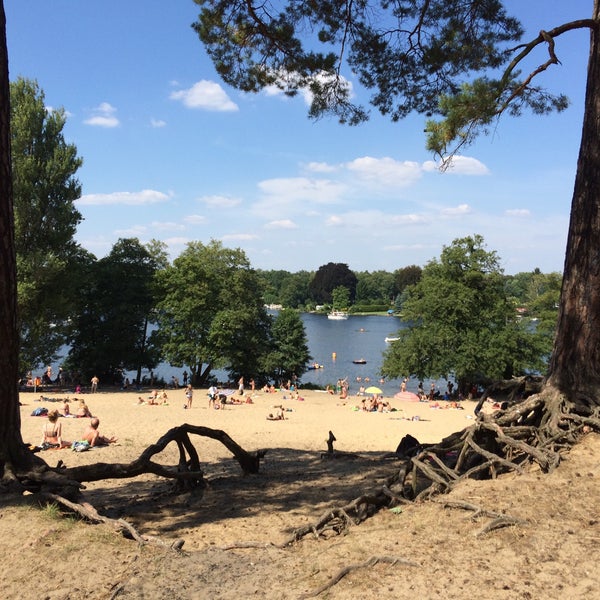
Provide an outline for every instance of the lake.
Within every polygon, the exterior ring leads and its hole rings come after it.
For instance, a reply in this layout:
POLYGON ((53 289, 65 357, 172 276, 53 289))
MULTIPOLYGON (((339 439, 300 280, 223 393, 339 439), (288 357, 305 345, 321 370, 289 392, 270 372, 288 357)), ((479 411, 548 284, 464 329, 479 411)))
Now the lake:
MULTIPOLYGON (((400 380, 392 380, 381 382, 379 373, 383 360, 383 352, 390 345, 384 341, 386 337, 394 336, 400 328, 407 327, 397 316, 372 316, 350 315, 347 320, 329 320, 325 314, 300 313, 305 329, 310 353, 314 362, 321 364, 323 368, 307 371, 300 379, 300 383, 313 383, 324 387, 328 384, 335 384, 337 380, 347 378, 351 393, 355 393, 367 377, 371 380, 366 385, 375 385, 391 396, 400 388, 400 380), (351 361, 364 358, 366 364, 355 364, 351 361), (357 378, 361 378, 362 382, 357 382, 357 378)), ((182 382, 182 374, 185 369, 173 367, 167 363, 160 363, 154 371, 154 375, 168 383, 174 375, 182 382)), ((216 370, 212 373, 221 381, 227 381, 227 372, 216 370)), ((410 381, 409 388, 416 392, 416 382, 410 381)), ((133 381, 136 374, 130 371, 125 374, 133 381)), ((54 367, 54 373, 58 372, 59 362, 54 367)), ((149 372, 145 369, 142 376, 148 376, 149 372)), ((275 311, 268 311, 275 316, 275 311)))
MULTIPOLYGON (((407 326, 394 316, 370 316, 350 315, 347 320, 329 320, 325 314, 301 313, 301 318, 304 324, 310 353, 314 362, 321 364, 324 368, 307 371, 300 379, 300 383, 313 383, 324 387, 328 384, 335 384, 339 378, 347 378, 351 391, 356 392, 361 383, 357 382, 357 377, 371 379, 366 385, 376 385, 388 394, 399 390, 401 380, 391 380, 381 383, 379 373, 383 359, 382 354, 389 345, 384 338, 394 335, 401 328, 407 326), (353 364, 354 359, 365 359, 366 364, 353 364)), ((175 368, 163 362, 154 371, 155 375, 169 382, 174 374, 181 382, 183 369, 175 368)), ((226 381, 228 376, 225 371, 216 370, 212 372, 219 380, 226 381)), ((416 383, 408 387, 416 389, 416 383)), ((269 311, 273 316, 277 313, 269 311)))

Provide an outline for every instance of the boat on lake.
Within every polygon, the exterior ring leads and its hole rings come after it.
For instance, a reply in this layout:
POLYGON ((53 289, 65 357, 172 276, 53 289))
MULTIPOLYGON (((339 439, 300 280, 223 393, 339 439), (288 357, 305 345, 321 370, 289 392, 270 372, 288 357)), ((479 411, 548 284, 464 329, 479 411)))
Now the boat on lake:
POLYGON ((358 359, 354 359, 352 362, 355 364, 365 364, 367 363, 366 359, 362 358, 358 359))
POLYGON ((388 343, 394 342, 399 340, 399 337, 389 336, 385 338, 385 342, 388 343))
POLYGON ((348 318, 348 313, 344 311, 332 310, 328 315, 328 319, 333 320, 347 320, 348 318))

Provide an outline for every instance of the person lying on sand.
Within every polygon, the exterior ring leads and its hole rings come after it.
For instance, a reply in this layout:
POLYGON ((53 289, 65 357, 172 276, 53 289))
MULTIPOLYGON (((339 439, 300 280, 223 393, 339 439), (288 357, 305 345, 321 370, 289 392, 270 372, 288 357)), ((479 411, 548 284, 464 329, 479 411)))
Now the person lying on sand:
POLYGON ((98 418, 94 417, 84 431, 82 439, 88 442, 92 447, 105 446, 117 441, 117 438, 113 437, 109 438, 100 434, 98 428, 100 422, 98 418))
POLYGON ((267 420, 285 420, 283 405, 277 405, 277 406, 272 407, 277 409, 276 413, 271 413, 267 416, 267 420))

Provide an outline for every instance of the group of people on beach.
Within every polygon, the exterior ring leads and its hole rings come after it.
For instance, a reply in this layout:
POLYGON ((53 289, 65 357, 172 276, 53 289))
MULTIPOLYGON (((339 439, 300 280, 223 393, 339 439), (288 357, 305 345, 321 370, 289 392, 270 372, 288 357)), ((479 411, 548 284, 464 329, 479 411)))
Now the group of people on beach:
POLYGON ((94 417, 84 399, 79 400, 77 411, 73 414, 70 408, 70 401, 67 397, 63 402, 61 410, 56 409, 50 410, 47 414, 47 420, 42 429, 42 437, 39 448, 44 449, 59 449, 69 447, 75 447, 76 444, 84 443, 91 447, 106 446, 117 441, 116 437, 108 437, 100 434, 99 429, 100 421, 98 417, 94 417), (81 436, 76 442, 65 441, 62 436, 62 425, 60 421, 60 417, 65 417, 88 418, 90 419, 81 436))

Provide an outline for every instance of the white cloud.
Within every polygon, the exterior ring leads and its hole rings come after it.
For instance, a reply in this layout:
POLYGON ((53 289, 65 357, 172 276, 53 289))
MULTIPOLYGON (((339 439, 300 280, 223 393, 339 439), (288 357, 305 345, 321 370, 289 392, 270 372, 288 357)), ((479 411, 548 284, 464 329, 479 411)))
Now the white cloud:
POLYGON ((128 228, 115 230, 113 233, 119 237, 136 237, 138 238, 142 236, 147 232, 147 228, 142 225, 134 225, 128 228))
POLYGON ((249 241, 259 239, 259 236, 255 234, 244 234, 241 233, 237 234, 229 234, 223 235, 221 239, 224 241, 249 241))
POLYGON ((120 125, 119 119, 115 115, 117 109, 105 101, 92 110, 92 116, 84 121, 85 124, 107 128, 113 128, 120 125))
POLYGON ((229 98, 224 90, 219 84, 205 80, 201 80, 188 89, 175 91, 170 94, 170 99, 181 101, 186 107, 196 109, 201 109, 220 112, 229 112, 239 110, 237 105, 229 98))
POLYGON ((270 223, 265 224, 265 228, 270 229, 285 229, 289 230, 293 229, 297 229, 299 227, 292 220, 288 219, 280 219, 282 220, 277 220, 269 222, 270 223))
POLYGON ((152 128, 162 128, 166 126, 166 121, 152 118, 150 122, 152 128))
POLYGON ((199 203, 200 202, 211 208, 216 208, 220 209, 227 208, 233 208, 240 205, 242 203, 242 199, 231 196, 217 195, 210 195, 208 196, 203 196, 197 199, 199 203))
POLYGON ((183 218, 184 222, 190 225, 198 225, 205 224, 207 220, 205 216, 199 215, 189 215, 183 218))
POLYGON ((508 209, 505 211, 505 215, 511 217, 527 217, 531 216, 531 211, 528 209, 508 209))
POLYGON ((345 213, 330 215, 326 221, 326 225, 335 227, 344 226, 350 228, 362 230, 368 235, 388 235, 393 232, 401 234, 400 226, 419 225, 430 222, 425 216, 414 214, 387 214, 379 210, 364 210, 362 211, 349 211, 345 213))
POLYGON ((271 220, 280 220, 288 218, 293 214, 301 214, 305 215, 310 212, 314 212, 315 205, 326 205, 340 203, 346 188, 344 184, 329 180, 313 179, 301 177, 295 178, 281 178, 265 180, 258 183, 259 189, 263 196, 251 206, 253 213, 271 220))
POLYGON ((341 183, 325 179, 313 179, 301 177, 294 178, 277 178, 266 180, 259 182, 258 186, 261 191, 268 196, 277 198, 284 202, 303 201, 322 204, 326 204, 335 203, 339 201, 342 194, 345 190, 345 186, 341 183))
POLYGON ((304 166, 309 171, 317 173, 330 173, 335 171, 336 167, 327 163, 321 162, 310 162, 304 166))
POLYGON ((490 172, 486 165, 474 158, 459 155, 455 155, 447 160, 447 164, 445 166, 446 170, 445 172, 449 174, 468 175, 489 175, 490 172))
POLYGON ((377 158, 367 156, 358 158, 345 164, 347 169, 362 179, 381 186, 406 187, 412 185, 422 177, 422 169, 418 162, 410 161, 398 161, 389 157, 377 158))
POLYGON ((446 208, 441 210, 441 214, 448 217, 454 217, 466 215, 471 213, 472 211, 471 207, 467 204, 460 204, 459 206, 446 208))
POLYGON ((95 205, 148 205, 165 202, 169 199, 169 195, 153 190, 142 190, 138 192, 116 192, 109 194, 91 194, 83 195, 77 202, 78 205, 90 206, 95 205))

